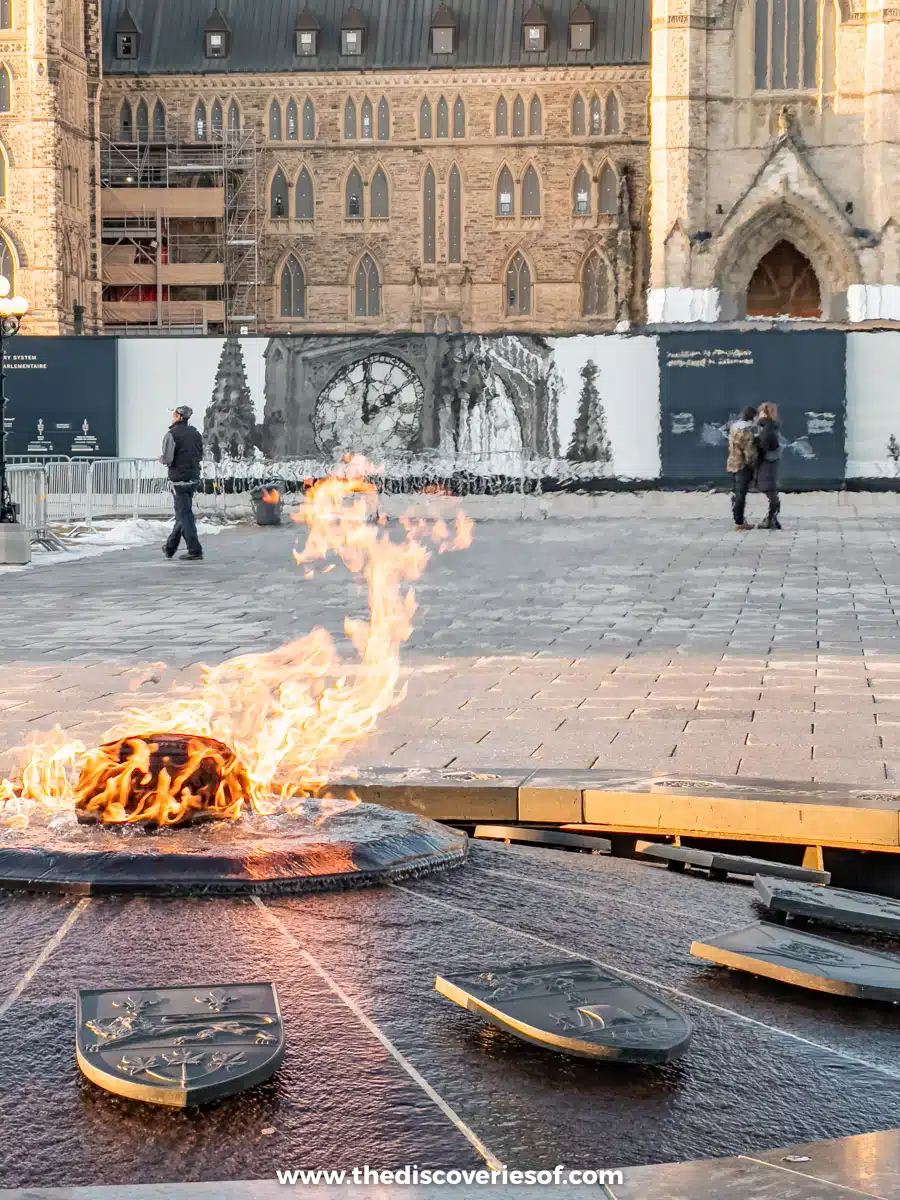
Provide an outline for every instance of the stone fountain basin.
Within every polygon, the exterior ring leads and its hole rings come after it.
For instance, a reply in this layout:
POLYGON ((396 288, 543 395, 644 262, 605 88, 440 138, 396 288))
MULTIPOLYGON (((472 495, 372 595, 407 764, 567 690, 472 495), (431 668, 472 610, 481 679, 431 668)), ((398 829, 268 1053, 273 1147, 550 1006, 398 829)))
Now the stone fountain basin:
POLYGON ((85 894, 204 895, 277 895, 371 886, 417 877, 461 865, 467 857, 467 835, 423 817, 370 804, 310 799, 298 805, 294 813, 265 817, 250 813, 235 821, 204 822, 178 828, 151 831, 141 827, 80 825, 73 810, 22 830, 0 831, 0 888, 85 894))

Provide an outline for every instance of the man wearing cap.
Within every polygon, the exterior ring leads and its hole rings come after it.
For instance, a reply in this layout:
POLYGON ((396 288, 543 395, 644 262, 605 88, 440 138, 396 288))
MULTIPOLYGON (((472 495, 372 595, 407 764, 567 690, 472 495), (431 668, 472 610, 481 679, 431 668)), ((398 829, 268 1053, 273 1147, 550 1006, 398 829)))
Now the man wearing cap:
POLYGON ((202 560, 203 552, 198 537, 192 502, 194 493, 200 487, 200 473, 203 451, 203 441, 200 432, 188 423, 193 411, 186 405, 174 409, 171 425, 164 438, 160 461, 168 467, 168 477, 173 487, 175 520, 174 526, 163 548, 164 555, 170 559, 174 556, 183 536, 187 551, 179 557, 186 560, 202 560))

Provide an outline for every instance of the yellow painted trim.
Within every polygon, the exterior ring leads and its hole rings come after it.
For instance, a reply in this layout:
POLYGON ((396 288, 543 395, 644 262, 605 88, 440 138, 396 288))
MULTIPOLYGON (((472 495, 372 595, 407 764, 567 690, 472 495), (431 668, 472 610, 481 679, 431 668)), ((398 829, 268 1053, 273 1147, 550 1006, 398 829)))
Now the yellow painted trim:
POLYGON ((584 823, 627 832, 665 833, 775 841, 854 848, 900 849, 900 814, 889 809, 693 796, 685 794, 609 792, 592 789, 583 792, 584 823))

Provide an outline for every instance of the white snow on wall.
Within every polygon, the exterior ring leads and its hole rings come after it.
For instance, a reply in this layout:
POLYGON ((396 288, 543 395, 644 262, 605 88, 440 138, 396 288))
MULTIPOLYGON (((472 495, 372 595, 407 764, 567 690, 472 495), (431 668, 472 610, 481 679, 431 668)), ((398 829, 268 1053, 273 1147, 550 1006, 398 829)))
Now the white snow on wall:
POLYGON ((554 351, 555 366, 563 385, 558 418, 560 453, 564 457, 571 442, 582 384, 580 370, 591 358, 599 369, 597 388, 605 409, 608 435, 612 450, 612 475, 626 479, 655 479, 661 475, 658 342, 655 337, 629 337, 604 335, 549 339, 554 351))
POLYGON ((900 443, 900 332, 881 331, 869 333, 849 333, 847 339, 847 411, 846 416, 847 478, 894 478, 899 473, 888 453, 888 441, 893 434, 900 443))
MULTIPOLYGON (((121 338, 118 344, 118 425, 119 456, 127 458, 157 458, 164 434, 170 423, 172 410, 181 405, 189 405, 194 411, 192 423, 202 431, 204 414, 211 400, 216 373, 224 341, 220 338, 121 338)), ((268 343, 267 338, 246 338, 241 340, 248 381, 258 421, 263 418, 265 365, 263 354, 268 343)))

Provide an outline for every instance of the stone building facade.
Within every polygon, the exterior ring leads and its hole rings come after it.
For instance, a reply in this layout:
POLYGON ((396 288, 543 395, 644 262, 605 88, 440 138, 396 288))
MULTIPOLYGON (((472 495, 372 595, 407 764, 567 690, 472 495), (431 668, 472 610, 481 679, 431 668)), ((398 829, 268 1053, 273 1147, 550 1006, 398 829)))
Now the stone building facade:
POLYGON ((0 0, 0 273, 9 278, 15 291, 29 299, 28 331, 34 333, 73 332, 77 307, 99 316, 96 206, 94 202, 97 97, 100 78, 99 0, 0 0))
MULTIPOLYGON (((295 0, 275 0, 271 23, 262 34, 251 0, 222 0, 221 11, 202 0, 177 0, 165 14, 145 0, 113 0, 106 8, 101 132, 109 144, 174 139, 184 146, 204 142, 241 143, 253 161, 258 251, 252 312, 224 313, 227 328, 324 332, 403 329, 416 331, 596 330, 642 319, 646 244, 641 231, 645 208, 648 146, 646 31, 630 29, 634 0, 614 0, 611 30, 599 12, 561 0, 529 8, 514 0, 467 0, 456 10, 424 0, 366 0, 358 10, 324 0, 303 9, 295 0), (304 25, 315 53, 300 53, 304 25)), ((108 320, 128 291, 114 283, 106 291, 108 320)), ((231 270, 226 260, 222 296, 228 310, 231 270)), ((219 299, 213 291, 186 296, 201 302, 219 299)))
POLYGON ((82 315, 85 330, 114 332, 535 332, 609 331, 633 323, 712 322, 777 317, 860 322, 900 320, 900 14, 887 0, 513 0, 322 0, 268 0, 263 20, 254 0, 108 0, 100 17, 99 0, 0 0, 0 264, 30 301, 29 330, 71 333, 82 315))
POLYGON ((651 270, 648 309, 651 322, 711 321, 776 316, 860 322, 900 320, 900 9, 882 0, 652 0, 651 270))

